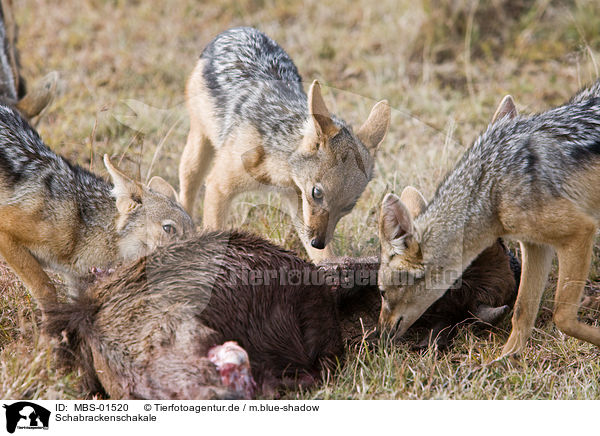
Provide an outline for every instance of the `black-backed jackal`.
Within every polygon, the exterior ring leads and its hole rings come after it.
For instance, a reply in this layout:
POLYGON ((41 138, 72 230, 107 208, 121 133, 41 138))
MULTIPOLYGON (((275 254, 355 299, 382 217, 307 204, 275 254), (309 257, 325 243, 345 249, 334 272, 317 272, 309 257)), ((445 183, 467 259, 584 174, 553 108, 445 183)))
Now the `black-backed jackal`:
POLYGON ((114 184, 111 184, 56 154, 45 145, 37 133, 14 109, 0 105, 0 254, 25 284, 41 306, 56 301, 56 290, 43 268, 47 268, 62 275, 74 291, 86 281, 92 268, 108 268, 121 261, 138 258, 162 244, 187 237, 194 233, 193 221, 176 201, 176 193, 164 179, 155 176, 146 187, 132 180, 113 166, 105 154, 104 162, 114 184))
POLYGON ((313 82, 307 97, 303 90, 301 78, 295 65, 283 49, 267 36, 253 28, 235 28, 220 34, 205 48, 187 84, 187 105, 190 118, 190 131, 180 164, 180 200, 191 215, 198 189, 207 171, 203 221, 204 228, 222 229, 225 225, 230 203, 237 194, 267 187, 278 189, 287 200, 295 226, 312 260, 331 257, 330 244, 338 220, 350 212, 372 176, 375 151, 385 136, 389 126, 390 108, 385 100, 376 104, 367 120, 356 133, 342 120, 330 114, 322 98, 318 82, 313 82))
POLYGON ((504 99, 487 130, 479 137, 441 184, 428 205, 414 188, 407 187, 400 198, 390 193, 384 198, 380 218, 380 235, 382 250, 380 286, 385 295, 379 324, 401 336, 427 308, 441 297, 476 256, 499 237, 509 237, 520 241, 523 255, 522 275, 512 321, 512 332, 503 350, 503 356, 514 356, 523 349, 532 331, 554 253, 558 254, 559 276, 555 297, 554 320, 558 328, 566 334, 600 346, 600 330, 577 320, 577 314, 590 265, 592 250, 600 213, 600 82, 578 94, 568 103, 543 113, 527 116, 518 116, 511 97, 504 99))

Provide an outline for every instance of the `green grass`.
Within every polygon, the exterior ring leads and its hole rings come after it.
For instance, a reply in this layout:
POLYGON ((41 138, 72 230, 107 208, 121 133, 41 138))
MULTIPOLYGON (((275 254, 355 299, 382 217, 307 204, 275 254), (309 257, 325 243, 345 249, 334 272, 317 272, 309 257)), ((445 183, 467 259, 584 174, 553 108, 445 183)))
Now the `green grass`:
MULTIPOLYGON (((335 241, 336 252, 351 255, 374 255, 378 248, 376 224, 379 203, 384 193, 412 184, 430 198, 443 176, 488 122, 502 96, 512 93, 521 112, 536 112, 564 101, 581 86, 597 77, 600 45, 600 11, 597 1, 500 0, 496 1, 406 0, 310 0, 303 2, 260 0, 176 0, 164 2, 90 0, 78 1, 23 0, 15 3, 15 14, 20 26, 20 48, 25 77, 32 80, 54 69, 62 74, 61 92, 37 126, 43 138, 53 149, 105 176, 101 154, 126 155, 125 169, 145 178, 156 151, 161 147, 152 171, 176 185, 178 160, 187 134, 187 118, 183 104, 183 85, 204 45, 218 32, 236 25, 255 25, 279 42, 294 59, 306 81, 320 79, 329 108, 356 126, 363 122, 376 99, 388 98, 393 108, 391 131, 378 152, 375 176, 352 213, 339 223, 335 241)), ((549 284, 535 331, 519 367, 483 365, 498 356, 511 326, 508 320, 495 331, 478 333, 462 328, 451 351, 415 353, 406 346, 350 349, 342 367, 322 386, 306 392, 288 392, 288 398, 520 398, 600 398, 599 349, 559 334, 550 320, 553 278, 549 284)), ((0 300, 0 398, 81 398, 76 374, 55 371, 49 346, 39 339, 34 306, 23 287, 3 269, 0 300)), ((276 195, 244 195, 234 206, 230 223, 261 234, 289 248, 302 250, 276 195)), ((599 280, 598 256, 594 257, 591 279, 599 280)), ((597 288, 596 282, 589 282, 590 293, 597 288)))

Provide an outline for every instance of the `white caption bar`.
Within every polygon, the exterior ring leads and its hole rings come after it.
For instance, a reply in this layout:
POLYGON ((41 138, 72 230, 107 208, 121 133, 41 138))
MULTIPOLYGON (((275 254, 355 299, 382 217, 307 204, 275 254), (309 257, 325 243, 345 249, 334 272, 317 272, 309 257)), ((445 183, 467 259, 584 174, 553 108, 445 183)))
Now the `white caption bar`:
POLYGON ((164 435, 210 434, 223 435, 235 434, 246 435, 260 431, 261 435, 277 435, 358 434, 370 436, 378 432, 398 434, 456 435, 477 434, 489 436, 512 434, 517 428, 520 434, 529 429, 534 434, 574 434, 579 431, 588 432, 585 416, 594 416, 598 402, 504 401, 280 401, 37 401, 0 400, 4 408, 0 414, 0 434, 13 434, 21 436, 72 435, 76 436, 157 434, 164 435))

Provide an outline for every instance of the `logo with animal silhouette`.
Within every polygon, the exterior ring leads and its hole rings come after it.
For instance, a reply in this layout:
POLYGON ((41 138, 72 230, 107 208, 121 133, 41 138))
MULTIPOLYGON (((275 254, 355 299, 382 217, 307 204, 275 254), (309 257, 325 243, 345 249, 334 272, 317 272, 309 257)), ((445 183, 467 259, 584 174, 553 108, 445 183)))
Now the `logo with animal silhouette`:
POLYGON ((51 412, 45 408, 32 402, 21 401, 8 405, 4 405, 6 417, 6 428, 9 433, 14 433, 16 429, 48 429, 51 412))

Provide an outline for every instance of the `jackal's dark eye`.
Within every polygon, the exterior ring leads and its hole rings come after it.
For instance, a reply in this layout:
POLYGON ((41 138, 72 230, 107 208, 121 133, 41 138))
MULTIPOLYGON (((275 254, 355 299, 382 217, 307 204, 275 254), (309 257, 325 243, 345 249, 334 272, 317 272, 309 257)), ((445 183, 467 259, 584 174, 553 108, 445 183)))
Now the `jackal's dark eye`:
POLYGON ((312 197, 316 200, 320 200, 322 199, 324 195, 323 190, 319 187, 318 186, 314 186, 312 190, 312 197))
POLYGON ((174 225, 170 224, 165 224, 161 226, 163 227, 162 228, 165 232, 166 233, 170 235, 175 235, 176 233, 176 229, 174 225))

